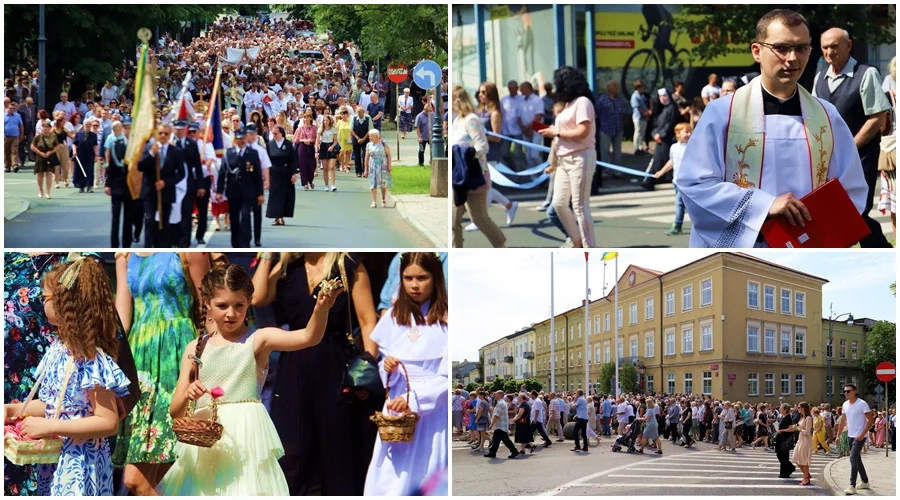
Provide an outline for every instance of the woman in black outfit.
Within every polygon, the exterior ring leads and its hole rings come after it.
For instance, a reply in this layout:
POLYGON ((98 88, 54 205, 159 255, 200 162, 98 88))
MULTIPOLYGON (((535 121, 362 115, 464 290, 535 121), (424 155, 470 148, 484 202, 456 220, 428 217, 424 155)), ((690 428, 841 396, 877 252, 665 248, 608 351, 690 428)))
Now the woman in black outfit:
POLYGON ((531 407, 526 394, 520 393, 518 396, 519 405, 515 417, 515 438, 514 440, 517 445, 522 444, 522 449, 518 452, 525 453, 525 448, 530 448, 533 453, 534 449, 534 432, 531 426, 531 407))
MULTIPOLYGON (((343 380, 348 357, 348 324, 351 314, 348 293, 342 293, 330 310, 324 336, 318 345, 301 351, 280 353, 270 413, 286 452, 280 461, 292 496, 307 495, 317 485, 321 486, 319 493, 323 495, 363 495, 367 465, 371 459, 377 430, 370 421, 368 425, 354 418, 354 410, 358 403, 351 393, 344 394, 343 380)), ((252 300, 254 308, 272 304, 277 323, 299 329, 307 325, 315 305, 320 283, 325 279, 340 277, 338 259, 343 259, 349 283, 343 285, 349 292, 365 350, 377 356, 377 345, 368 338, 377 321, 367 272, 360 260, 343 253, 283 253, 279 262, 273 265, 271 253, 263 253, 253 279, 255 290, 252 300)), ((371 394, 365 403, 382 407, 384 394, 371 394)))
POLYGON ((78 187, 80 193, 93 192, 94 176, 94 163, 99 154, 98 135, 100 131, 100 123, 97 121, 90 120, 81 131, 77 132, 75 141, 77 158, 74 168, 74 177, 73 184, 78 187))
MULTIPOLYGON (((779 478, 788 478, 797 469, 791 462, 790 457, 790 453, 794 445, 794 433, 788 432, 777 432, 774 439, 775 443, 776 455, 780 464, 780 471, 779 478)), ((780 406, 780 419, 777 430, 785 430, 790 429, 794 422, 792 418, 790 405, 785 403, 780 406)))
POLYGON ((294 187, 299 171, 297 163, 297 156, 291 142, 286 140, 284 127, 277 125, 272 129, 273 139, 267 143, 267 152, 272 164, 270 172, 270 194, 266 213, 266 217, 274 219, 273 226, 281 226, 285 225, 284 217, 292 218, 294 210, 296 193, 294 187))
POLYGON ((690 448, 694 442, 691 436, 692 421, 693 415, 691 406, 685 400, 681 403, 683 407, 680 420, 682 424, 682 435, 684 438, 685 442, 683 446, 686 448, 690 448))

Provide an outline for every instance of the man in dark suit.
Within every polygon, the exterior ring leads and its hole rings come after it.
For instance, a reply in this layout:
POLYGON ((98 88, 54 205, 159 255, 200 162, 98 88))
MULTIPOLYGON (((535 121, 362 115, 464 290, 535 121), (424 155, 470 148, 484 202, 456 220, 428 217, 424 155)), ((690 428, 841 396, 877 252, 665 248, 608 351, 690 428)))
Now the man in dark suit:
POLYGON ((176 120, 173 122, 175 133, 175 143, 183 152, 185 164, 187 171, 187 190, 181 204, 181 221, 176 232, 178 236, 173 242, 180 248, 189 248, 191 244, 193 206, 201 184, 204 180, 200 154, 196 141, 186 135, 188 124, 187 120, 176 120))
POLYGON ((127 167, 124 162, 127 145, 127 138, 124 134, 122 123, 116 122, 112 128, 116 138, 112 146, 106 149, 105 157, 108 165, 107 175, 104 190, 105 194, 111 197, 112 209, 111 248, 120 248, 119 229, 121 223, 121 248, 131 248, 135 212, 134 205, 127 183, 127 167))
POLYGON ((156 141, 145 149, 138 163, 138 168, 143 174, 141 196, 144 206, 145 248, 172 248, 173 232, 169 222, 172 206, 176 199, 175 184, 185 177, 183 150, 170 144, 171 126, 167 124, 159 124, 156 130, 156 141), (161 194, 162 213, 158 215, 158 193, 161 194), (159 174, 157 170, 157 160, 159 164, 159 174))
POLYGON ((262 170, 258 153, 246 143, 246 132, 243 128, 234 133, 235 146, 227 151, 217 179, 217 200, 221 200, 223 192, 227 195, 230 213, 232 247, 237 248, 249 248, 251 240, 250 214, 254 206, 261 206, 265 200, 262 175, 262 170))
MULTIPOLYGON (((205 143, 198 142, 199 124, 195 123, 191 123, 188 127, 188 138, 196 143, 201 159, 201 173, 196 185, 196 205, 198 213, 196 240, 198 244, 205 244, 204 237, 207 229, 208 219, 208 213, 210 190, 212 177, 202 165, 202 158, 204 155, 200 149, 201 143, 205 148, 205 143)), ((190 233, 187 238, 190 240, 190 233)))
POLYGON ((28 91, 26 87, 23 92, 25 96, 24 101, 18 108, 18 112, 22 117, 24 128, 24 137, 20 137, 19 148, 19 154, 18 158, 20 167, 24 167, 26 159, 33 156, 33 154, 30 149, 31 144, 35 136, 36 130, 37 111, 34 105, 32 97, 27 95, 28 91))

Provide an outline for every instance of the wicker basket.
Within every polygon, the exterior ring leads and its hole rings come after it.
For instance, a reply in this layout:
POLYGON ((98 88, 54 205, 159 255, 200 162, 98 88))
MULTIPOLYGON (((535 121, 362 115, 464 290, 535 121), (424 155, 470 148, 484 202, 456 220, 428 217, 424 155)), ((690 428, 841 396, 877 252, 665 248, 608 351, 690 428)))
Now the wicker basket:
POLYGON ((193 418, 193 412, 194 402, 190 403, 186 416, 173 419, 173 430, 178 441, 185 444, 208 448, 216 444, 221 437, 223 432, 223 426, 217 422, 217 412, 218 404, 217 399, 213 399, 210 406, 212 414, 210 419, 193 418))
MULTIPOLYGON (((190 445, 209 448, 216 444, 221 437, 224 429, 222 425, 217 422, 217 415, 218 403, 217 398, 213 398, 210 406, 212 413, 210 419, 197 418, 193 417, 196 401, 189 401, 184 416, 173 419, 173 428, 177 441, 190 445)), ((201 356, 211 335, 207 334, 197 340, 195 353, 189 379, 191 383, 199 379, 199 368, 202 363, 201 356)))
MULTIPOLYGON (((401 415, 392 415, 388 413, 377 412, 369 419, 377 425, 380 437, 383 442, 409 442, 413 440, 416 425, 420 417, 417 413, 409 410, 401 415)), ((404 364, 399 362, 400 367, 402 368, 407 381, 407 401, 409 401, 410 391, 409 377, 404 364)), ((389 389, 386 397, 389 399, 389 389)), ((390 373, 388 373, 388 381, 389 383, 390 373)))
POLYGON ((63 443, 63 439, 59 438, 48 438, 37 440, 18 440, 14 435, 6 435, 4 438, 4 456, 12 463, 16 465, 39 464, 56 464, 59 460, 63 443))

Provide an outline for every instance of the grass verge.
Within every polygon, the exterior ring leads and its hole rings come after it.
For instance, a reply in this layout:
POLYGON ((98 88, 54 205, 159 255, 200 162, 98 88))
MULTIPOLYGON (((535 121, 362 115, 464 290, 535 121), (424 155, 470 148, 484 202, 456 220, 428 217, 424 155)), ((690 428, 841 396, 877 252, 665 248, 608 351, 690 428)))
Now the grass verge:
POLYGON ((392 174, 393 186, 390 192, 393 194, 430 194, 430 183, 432 168, 430 165, 421 167, 414 165, 394 165, 392 174))

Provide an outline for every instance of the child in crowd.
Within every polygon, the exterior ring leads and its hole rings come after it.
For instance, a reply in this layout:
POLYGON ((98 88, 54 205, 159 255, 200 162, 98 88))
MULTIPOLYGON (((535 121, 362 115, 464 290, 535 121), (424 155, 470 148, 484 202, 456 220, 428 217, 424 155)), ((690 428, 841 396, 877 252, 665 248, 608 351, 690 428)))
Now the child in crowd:
POLYGON ((224 428, 221 439, 209 449, 177 442, 175 449, 178 459, 156 488, 161 495, 194 496, 234 496, 289 495, 288 485, 278 461, 284 452, 278 433, 260 399, 259 391, 266 376, 269 354, 273 351, 296 351, 316 345, 323 339, 329 310, 344 287, 338 278, 321 283, 317 288, 317 303, 305 330, 285 331, 278 328, 251 329, 247 323, 247 315, 254 288, 249 274, 239 265, 229 264, 213 268, 204 276, 200 290, 205 323, 212 332, 188 344, 183 358, 178 382, 172 400, 170 412, 173 418, 183 416, 190 400, 201 409, 194 414, 194 418, 210 418, 211 389, 221 389, 217 420, 224 428), (197 342, 201 342, 198 380, 191 382, 190 377, 197 350, 197 342))
MULTIPOLYGON (((113 469, 109 444, 107 438, 116 434, 119 420, 116 397, 127 396, 129 381, 115 362, 118 347, 117 332, 117 317, 107 271, 91 258, 83 257, 58 265, 45 276, 43 286, 44 311, 50 324, 56 327, 58 338, 48 349, 36 370, 38 381, 43 376, 37 399, 31 401, 25 409, 26 418, 21 423, 21 434, 34 439, 63 437, 61 454, 49 487, 49 494, 53 496, 100 496, 113 495, 113 469)), ((23 403, 5 404, 5 419, 9 424, 21 408, 23 403)), ((40 485, 38 491, 48 491, 40 485)))
MULTIPOLYGON (((677 176, 677 172, 681 164, 685 150, 693 129, 690 123, 683 122, 676 125, 674 130, 678 142, 672 145, 670 149, 670 159, 659 171, 654 174, 654 178, 659 179, 669 171, 674 169, 674 175, 677 176)), ((681 234, 685 210, 685 206, 678 189, 673 182, 675 193, 675 219, 672 225, 666 232, 667 235, 674 235, 681 234)))

